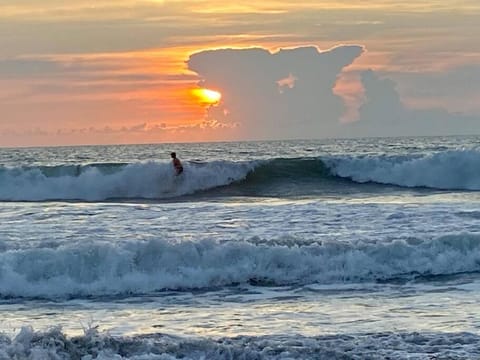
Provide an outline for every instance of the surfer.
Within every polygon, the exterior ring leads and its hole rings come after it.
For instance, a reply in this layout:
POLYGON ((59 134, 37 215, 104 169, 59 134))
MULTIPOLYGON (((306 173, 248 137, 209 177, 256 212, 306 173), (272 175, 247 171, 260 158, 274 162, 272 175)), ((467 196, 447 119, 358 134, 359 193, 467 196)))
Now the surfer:
POLYGON ((181 174, 183 171, 183 167, 181 161, 176 157, 176 153, 174 152, 172 152, 171 155, 173 165, 177 176, 181 174))

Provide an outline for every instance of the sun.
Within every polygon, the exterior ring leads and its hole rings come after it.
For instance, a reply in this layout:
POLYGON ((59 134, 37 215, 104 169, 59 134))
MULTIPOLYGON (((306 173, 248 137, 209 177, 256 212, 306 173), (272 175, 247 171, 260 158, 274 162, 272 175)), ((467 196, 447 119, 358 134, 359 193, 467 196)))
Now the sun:
POLYGON ((216 104, 220 101, 222 96, 220 92, 214 90, 203 88, 192 89, 192 94, 197 97, 200 101, 202 103, 211 105, 216 104))

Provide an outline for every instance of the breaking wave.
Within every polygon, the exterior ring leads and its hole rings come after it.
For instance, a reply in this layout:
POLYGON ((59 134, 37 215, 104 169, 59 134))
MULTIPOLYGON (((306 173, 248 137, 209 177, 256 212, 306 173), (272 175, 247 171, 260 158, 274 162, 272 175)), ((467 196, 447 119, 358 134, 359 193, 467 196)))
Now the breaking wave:
POLYGON ((221 187, 231 189, 225 194, 244 195, 252 194, 259 196, 318 193, 327 188, 331 189, 348 181, 353 184, 372 183, 393 185, 401 187, 420 187, 447 190, 480 190, 480 152, 475 150, 457 150, 421 155, 395 156, 324 156, 316 158, 278 158, 274 159, 238 162, 228 161, 216 161, 201 163, 185 163, 185 171, 179 178, 174 175, 170 164, 157 162, 118 164, 102 164, 20 167, 0 167, 0 201, 78 200, 97 201, 112 199, 130 199, 134 198, 155 199, 171 198, 196 193, 221 187))
POLYGON ((154 240, 142 242, 135 241, 120 244, 87 242, 56 247, 45 247, 26 249, 3 249, 0 253, 0 296, 5 297, 39 297, 43 298, 130 295, 151 293, 163 290, 173 290, 210 289, 239 284, 266 285, 286 285, 325 284, 409 280, 419 276, 440 276, 480 271, 480 234, 456 234, 425 240, 413 238, 388 242, 346 242, 311 240, 291 238, 266 240, 255 237, 244 241, 176 241, 154 240))
POLYGON ((224 161, 217 161, 203 164, 186 164, 184 173, 176 178, 170 164, 151 162, 147 163, 74 165, 10 168, 0 168, 0 200, 7 201, 77 200, 97 201, 109 199, 123 199, 136 198, 155 199, 168 198, 190 194, 200 191, 226 185, 235 181, 242 180, 253 167, 248 163, 235 163, 224 161))
POLYGON ((409 187, 423 187, 446 190, 480 190, 480 152, 475 150, 457 150, 430 154, 422 156, 381 156, 345 157, 331 158, 325 162, 331 171, 332 175, 343 177, 359 183, 371 182, 409 187))

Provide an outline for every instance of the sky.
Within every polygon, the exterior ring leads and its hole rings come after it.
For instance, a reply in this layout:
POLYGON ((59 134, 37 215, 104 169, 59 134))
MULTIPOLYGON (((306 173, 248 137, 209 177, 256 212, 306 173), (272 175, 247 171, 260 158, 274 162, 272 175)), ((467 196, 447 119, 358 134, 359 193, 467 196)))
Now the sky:
POLYGON ((174 0, 81 0, 69 2, 62 0, 0 0, 0 147, 32 146, 287 139, 381 136, 406 136, 480 134, 480 2, 476 0, 429 0, 409 1, 373 0, 258 1, 174 0))

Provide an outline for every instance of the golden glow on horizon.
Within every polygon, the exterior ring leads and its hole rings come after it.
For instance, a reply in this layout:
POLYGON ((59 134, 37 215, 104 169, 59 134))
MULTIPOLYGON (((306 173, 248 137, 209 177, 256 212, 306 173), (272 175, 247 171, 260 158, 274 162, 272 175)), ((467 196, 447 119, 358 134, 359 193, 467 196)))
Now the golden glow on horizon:
POLYGON ((197 97, 200 101, 201 103, 206 104, 213 105, 218 103, 221 99, 221 93, 214 90, 202 88, 200 89, 194 89, 192 90, 192 94, 197 97))

